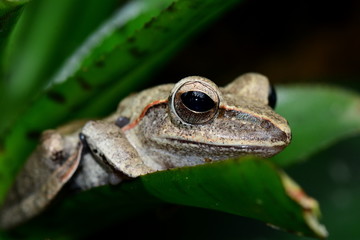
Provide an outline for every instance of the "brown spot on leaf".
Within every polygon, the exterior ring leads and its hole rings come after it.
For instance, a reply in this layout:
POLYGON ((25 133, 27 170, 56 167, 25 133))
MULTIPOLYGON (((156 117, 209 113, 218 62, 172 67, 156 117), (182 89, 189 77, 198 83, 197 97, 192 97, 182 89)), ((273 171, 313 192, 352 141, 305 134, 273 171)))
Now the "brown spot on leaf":
POLYGON ((32 130, 30 131, 29 131, 26 133, 26 137, 31 140, 39 140, 40 136, 41 136, 41 132, 36 130, 32 130))
POLYGON ((0 18, 0 33, 3 33, 8 31, 11 30, 11 25, 7 23, 11 22, 12 17, 13 18, 17 18, 19 17, 15 15, 19 14, 17 12, 24 6, 17 6, 19 7, 15 7, 11 10, 5 13, 4 12, 0 18))
POLYGON ((86 81, 87 80, 81 77, 77 77, 76 80, 79 84, 83 90, 89 90, 93 87, 86 81))
POLYGON ((147 51, 144 51, 137 48, 130 48, 129 51, 132 56, 136 58, 141 58, 147 55, 147 51))
POLYGON ((144 28, 146 29, 151 28, 155 21, 155 17, 152 18, 147 22, 144 24, 144 28))
POLYGON ((62 104, 66 102, 66 99, 65 98, 61 93, 53 91, 48 91, 50 92, 47 92, 48 99, 49 97, 52 101, 62 104))
POLYGON ((136 38, 134 37, 129 37, 128 39, 127 37, 127 42, 130 43, 134 43, 136 40, 136 38))
POLYGON ((5 151, 5 143, 3 139, 1 140, 0 141, 0 153, 4 153, 5 151))
POLYGON ((166 11, 171 12, 176 12, 176 10, 177 10, 175 6, 176 4, 176 2, 172 2, 166 9, 166 11))
POLYGON ((101 68, 105 66, 105 62, 103 58, 100 59, 95 62, 95 66, 101 68))

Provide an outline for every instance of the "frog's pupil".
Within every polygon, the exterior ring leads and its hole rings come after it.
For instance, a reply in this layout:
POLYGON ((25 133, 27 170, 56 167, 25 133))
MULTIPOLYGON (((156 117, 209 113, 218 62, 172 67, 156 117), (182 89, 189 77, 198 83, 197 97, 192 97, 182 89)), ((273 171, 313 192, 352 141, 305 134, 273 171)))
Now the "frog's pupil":
POLYGON ((269 90, 268 100, 268 104, 270 107, 274 109, 276 105, 277 97, 275 89, 272 84, 269 90))
POLYGON ((181 95, 181 99, 184 105, 191 110, 199 112, 205 112, 211 109, 215 106, 215 102, 206 94, 202 92, 196 91, 190 91, 186 92, 181 95))

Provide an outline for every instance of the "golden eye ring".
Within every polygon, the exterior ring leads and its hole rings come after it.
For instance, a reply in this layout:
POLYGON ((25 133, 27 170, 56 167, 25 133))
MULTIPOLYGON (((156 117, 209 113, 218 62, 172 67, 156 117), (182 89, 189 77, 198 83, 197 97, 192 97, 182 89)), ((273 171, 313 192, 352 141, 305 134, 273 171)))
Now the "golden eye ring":
POLYGON ((170 96, 170 100, 171 108, 175 114, 182 122, 195 125, 208 123, 214 119, 217 115, 220 102, 216 85, 209 80, 205 78, 199 77, 189 77, 182 80, 177 84, 175 86, 170 96))

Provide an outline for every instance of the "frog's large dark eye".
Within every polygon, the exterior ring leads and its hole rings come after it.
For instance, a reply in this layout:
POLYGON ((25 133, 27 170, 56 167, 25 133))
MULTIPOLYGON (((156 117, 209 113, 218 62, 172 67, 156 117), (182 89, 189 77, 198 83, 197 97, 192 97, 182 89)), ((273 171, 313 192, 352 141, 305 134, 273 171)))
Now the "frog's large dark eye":
POLYGON ((269 93, 268 98, 268 105, 272 108, 274 109, 276 105, 277 97, 275 89, 273 86, 274 85, 270 85, 269 93))
POLYGON ((169 100, 171 114, 174 114, 175 117, 185 123, 190 124, 204 124, 209 122, 215 118, 218 113, 219 101, 218 90, 215 84, 209 80, 204 78, 198 77, 188 77, 179 82, 174 88, 170 97, 170 102, 169 100))
POLYGON ((202 92, 198 91, 190 91, 186 92, 181 95, 181 99, 184 105, 191 110, 198 112, 205 112, 211 110, 215 105, 214 101, 206 94, 202 92))

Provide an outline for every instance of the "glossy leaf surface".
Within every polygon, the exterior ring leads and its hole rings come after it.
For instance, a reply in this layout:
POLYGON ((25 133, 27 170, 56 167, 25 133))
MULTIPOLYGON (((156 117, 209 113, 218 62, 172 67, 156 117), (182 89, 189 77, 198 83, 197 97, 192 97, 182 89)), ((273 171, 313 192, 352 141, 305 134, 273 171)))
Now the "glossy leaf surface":
MULTIPOLYGON (((80 234, 81 230, 74 229, 83 229, 83 225, 97 230, 110 222, 116 222, 132 215, 136 215, 139 211, 158 205, 162 202, 212 209, 257 219, 291 232, 295 232, 309 236, 322 237, 326 236, 326 229, 316 222, 319 215, 319 209, 316 201, 306 196, 300 188, 284 173, 268 161, 263 159, 246 158, 241 160, 229 160, 224 162, 171 170, 150 174, 128 183, 123 183, 116 187, 103 187, 68 197, 62 203, 58 204, 50 211, 27 226, 17 230, 24 235, 28 231, 38 231, 39 237, 52 237, 70 232, 74 234, 80 234), (106 216, 106 220, 100 223, 95 220, 100 216, 106 216), (65 219, 72 215, 71 221, 65 219), (41 230, 46 226, 47 231, 41 230)), ((87 235, 91 232, 88 228, 84 228, 87 235)))
POLYGON ((360 98, 356 93, 335 87, 325 86, 295 86, 289 87, 282 87, 278 88, 279 102, 276 110, 287 119, 291 127, 293 136, 292 142, 284 151, 272 158, 272 161, 282 166, 286 166, 303 160, 315 153, 346 137, 352 136, 360 133, 360 98))
MULTIPOLYGON (((200 1, 187 1, 154 0, 150 1, 131 1, 124 5, 107 21, 83 45, 83 51, 88 53, 76 52, 71 60, 64 67, 64 74, 54 77, 51 88, 46 89, 36 100, 29 102, 26 110, 11 127, 2 131, 4 151, 0 152, 0 168, 4 181, 0 188, 0 195, 4 195, 18 169, 34 147, 42 130, 55 127, 67 120, 77 117, 96 117, 116 108, 118 101, 136 87, 138 82, 143 81, 158 67, 193 34, 220 14, 238 1, 236 0, 226 2, 215 0, 200 4, 200 1)), ((4 123, 1 127, 8 126, 4 123)))
MULTIPOLYGON (((18 19, 22 12, 24 5, 29 1, 27 0, 21 0, 15 1, 1 0, 0 3, 0 53, 3 53, 6 45, 8 42, 12 31, 17 22, 18 19)), ((3 65, 4 65, 3 54, 0 54, 0 80, 4 77, 4 72, 3 74, 4 69, 3 65)), ((4 81, 1 81, 0 82, 0 92, 1 94, 1 89, 5 86, 4 81)), ((1 101, 1 96, 0 99, 1 101)))

